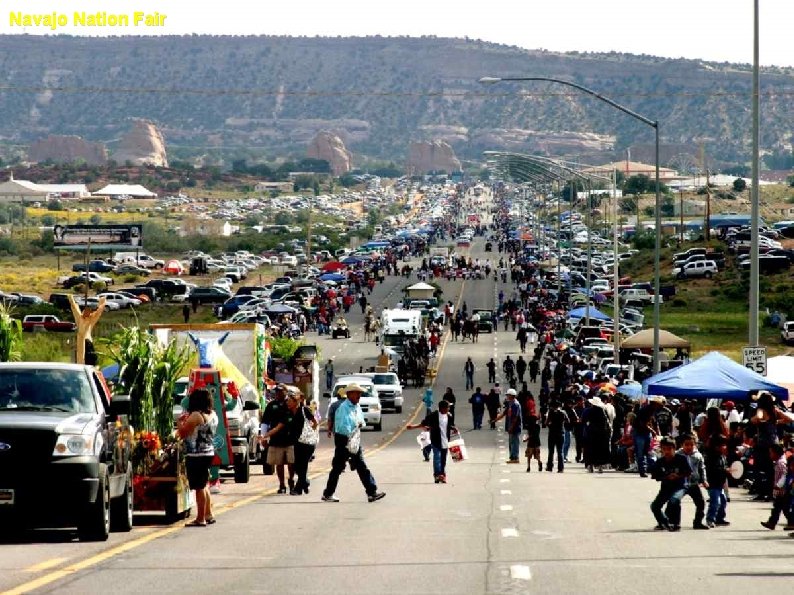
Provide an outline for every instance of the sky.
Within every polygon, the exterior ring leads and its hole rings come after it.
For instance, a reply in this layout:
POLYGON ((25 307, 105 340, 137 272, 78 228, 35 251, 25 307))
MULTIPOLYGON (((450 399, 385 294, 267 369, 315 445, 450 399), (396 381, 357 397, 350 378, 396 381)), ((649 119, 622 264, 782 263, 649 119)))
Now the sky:
MULTIPOLYGON (((751 63, 753 59, 753 0, 325 0, 226 0, 222 2, 199 0, 3 0, 0 4, 0 34, 158 35, 163 34, 250 34, 302 36, 433 35, 440 37, 465 37, 527 48, 557 51, 621 52, 679 58, 751 63), (74 11, 128 15, 129 27, 73 27, 74 11), (12 15, 50 14, 54 11, 66 17, 68 24, 54 30, 41 26, 25 27, 11 24, 12 15), (133 25, 134 12, 166 15, 160 26, 133 25)), ((794 45, 789 34, 794 18, 794 0, 760 0, 760 62, 764 65, 794 66, 794 45)))

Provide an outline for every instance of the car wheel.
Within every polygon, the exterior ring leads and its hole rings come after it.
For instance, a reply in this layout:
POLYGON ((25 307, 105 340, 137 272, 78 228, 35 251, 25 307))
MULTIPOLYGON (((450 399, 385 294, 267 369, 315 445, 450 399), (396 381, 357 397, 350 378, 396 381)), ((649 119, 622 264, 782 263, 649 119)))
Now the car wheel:
POLYGON ((245 454, 239 455, 235 455, 234 470, 234 479, 235 483, 248 483, 250 478, 250 471, 249 456, 247 452, 245 454))
POLYGON ((96 499, 93 503, 89 503, 86 507, 80 519, 78 527, 78 536, 80 541, 107 541, 110 531, 110 499, 109 484, 105 465, 100 465, 99 484, 96 499))
POLYGON ((710 271, 706 271, 704 275, 706 279, 710 279, 712 277, 712 273, 710 271))
POLYGON ((679 273, 676 278, 679 280, 683 280, 685 279, 685 275, 683 273, 679 273))
POLYGON ((395 409, 397 414, 402 413, 403 408, 402 406, 397 406, 395 409))
POLYGON ((132 467, 128 463, 124 489, 121 495, 111 502, 110 518, 113 531, 124 532, 128 532, 132 530, 133 524, 133 505, 134 497, 132 483, 132 467))
POLYGON ((379 422, 373 426, 373 429, 378 432, 382 431, 382 422, 379 422))

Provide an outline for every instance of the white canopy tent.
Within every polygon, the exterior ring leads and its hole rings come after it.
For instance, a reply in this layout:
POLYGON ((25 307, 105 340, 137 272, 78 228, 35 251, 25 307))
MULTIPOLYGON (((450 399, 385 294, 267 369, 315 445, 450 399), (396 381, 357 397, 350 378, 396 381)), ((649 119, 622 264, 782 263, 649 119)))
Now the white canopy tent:
POLYGON ((781 355, 781 356, 772 357, 767 360, 767 373, 766 378, 773 383, 783 386, 789 390, 790 400, 794 394, 794 356, 781 355))
POLYGON ((107 197, 120 196, 142 198, 156 198, 157 194, 150 191, 141 185, 117 184, 109 184, 104 187, 92 193, 95 196, 109 196, 107 197))

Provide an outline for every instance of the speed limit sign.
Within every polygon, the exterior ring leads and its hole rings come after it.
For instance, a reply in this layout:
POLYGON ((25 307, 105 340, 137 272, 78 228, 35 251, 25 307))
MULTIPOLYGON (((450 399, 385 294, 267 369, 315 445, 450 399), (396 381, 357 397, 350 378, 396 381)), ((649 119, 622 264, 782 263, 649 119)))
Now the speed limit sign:
POLYGON ((767 373, 767 355, 765 347, 743 347, 743 365, 748 368, 765 377, 767 373))

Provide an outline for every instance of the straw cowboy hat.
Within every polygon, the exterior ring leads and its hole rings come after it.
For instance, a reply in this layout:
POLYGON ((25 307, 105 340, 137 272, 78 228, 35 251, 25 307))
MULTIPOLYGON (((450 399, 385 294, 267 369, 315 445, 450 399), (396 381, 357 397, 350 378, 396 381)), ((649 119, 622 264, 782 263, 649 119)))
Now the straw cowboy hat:
POLYGON ((354 382, 348 385, 339 391, 341 393, 347 395, 352 392, 356 392, 363 393, 367 392, 365 388, 362 387, 358 384, 354 382))
POLYGON ((605 404, 601 399, 599 396, 595 396, 587 400, 589 403, 594 406, 600 407, 604 408, 605 404))

